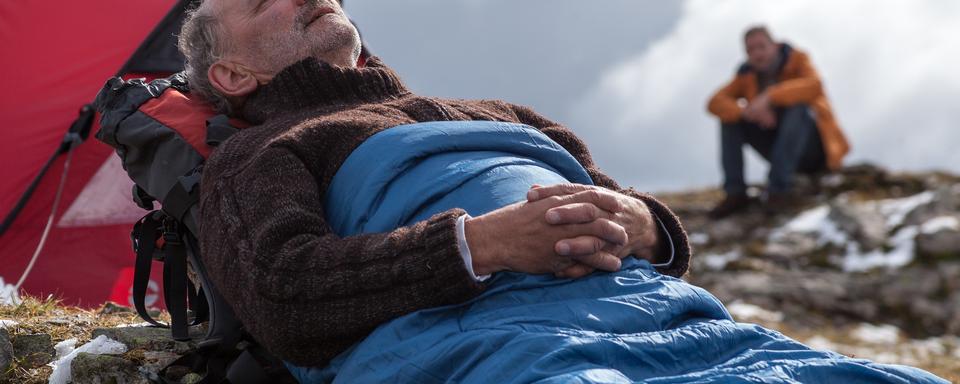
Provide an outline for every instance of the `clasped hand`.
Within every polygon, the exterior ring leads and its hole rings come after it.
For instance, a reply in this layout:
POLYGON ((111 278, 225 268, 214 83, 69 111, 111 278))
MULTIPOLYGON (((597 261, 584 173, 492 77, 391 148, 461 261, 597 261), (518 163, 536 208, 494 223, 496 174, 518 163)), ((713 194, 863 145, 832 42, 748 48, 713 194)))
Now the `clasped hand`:
POLYGON ((768 94, 765 92, 759 95, 750 102, 743 110, 741 116, 746 121, 751 122, 765 129, 772 129, 776 128, 776 114, 771 105, 768 94))
POLYGON ((597 270, 616 271, 621 267, 621 258, 631 255, 652 259, 658 244, 656 225, 650 211, 642 201, 601 187, 576 184, 559 184, 551 186, 533 186, 528 193, 527 200, 466 220, 465 228, 475 272, 482 275, 504 270, 531 273, 553 273, 561 277, 578 278, 597 270))

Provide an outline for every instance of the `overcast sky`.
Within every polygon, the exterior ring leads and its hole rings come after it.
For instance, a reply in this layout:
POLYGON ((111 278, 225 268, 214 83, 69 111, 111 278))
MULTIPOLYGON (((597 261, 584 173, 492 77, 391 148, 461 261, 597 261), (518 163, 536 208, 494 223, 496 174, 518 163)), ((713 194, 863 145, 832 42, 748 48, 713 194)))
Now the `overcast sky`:
MULTIPOLYGON (((960 172, 960 71, 960 45, 953 39, 960 34, 960 2, 933 0, 852 0, 842 1, 692 0, 682 1, 624 0, 583 1, 563 0, 409 0, 400 1, 348 0, 346 9, 360 26, 369 47, 400 73, 413 90, 424 95, 465 98, 497 98, 531 106, 543 114, 570 127, 586 140, 600 166, 622 183, 644 190, 670 190, 719 184, 720 177, 717 158, 718 130, 715 120, 704 112, 705 101, 718 86, 730 79, 743 57, 740 35, 748 25, 766 23, 776 36, 809 53, 820 71, 839 120, 854 146, 847 163, 871 161, 896 170, 941 168, 960 172)), ((752 180, 762 180, 767 167, 754 158, 747 164, 752 180)))

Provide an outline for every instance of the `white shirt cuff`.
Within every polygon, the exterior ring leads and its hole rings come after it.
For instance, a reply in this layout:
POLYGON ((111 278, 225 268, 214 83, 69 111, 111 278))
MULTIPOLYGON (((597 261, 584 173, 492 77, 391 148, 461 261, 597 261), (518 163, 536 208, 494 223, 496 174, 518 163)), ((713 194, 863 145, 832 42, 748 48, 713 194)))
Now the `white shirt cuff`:
POLYGON ((457 219, 456 226, 457 241, 461 256, 468 272, 474 277, 476 281, 481 282, 489 279, 491 275, 486 275, 478 276, 474 271, 472 263, 472 258, 465 234, 465 220, 471 216, 466 214, 461 216, 457 219))
POLYGON ((665 225, 662 221, 657 215, 653 214, 653 216, 658 224, 658 228, 661 235, 661 242, 666 241, 667 244, 669 244, 669 249, 670 255, 668 261, 661 263, 652 264, 653 267, 658 268, 664 268, 668 267, 673 263, 675 254, 675 247, 670 234, 665 225))

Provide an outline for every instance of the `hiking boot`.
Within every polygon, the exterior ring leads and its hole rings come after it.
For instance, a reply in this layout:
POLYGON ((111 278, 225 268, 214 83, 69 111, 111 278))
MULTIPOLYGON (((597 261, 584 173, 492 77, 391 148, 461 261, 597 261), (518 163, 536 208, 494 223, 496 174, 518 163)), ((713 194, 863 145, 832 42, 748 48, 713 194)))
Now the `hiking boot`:
POLYGON ((728 195, 712 209, 708 212, 708 217, 712 219, 720 219, 744 210, 750 205, 750 198, 745 194, 740 194, 738 195, 728 195))

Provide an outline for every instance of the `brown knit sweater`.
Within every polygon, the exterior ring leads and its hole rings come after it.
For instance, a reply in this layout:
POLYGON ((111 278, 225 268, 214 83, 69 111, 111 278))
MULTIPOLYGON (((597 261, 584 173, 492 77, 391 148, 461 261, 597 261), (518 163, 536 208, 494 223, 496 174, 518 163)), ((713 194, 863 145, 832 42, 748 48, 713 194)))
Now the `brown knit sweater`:
MULTIPOLYGON (((270 351, 300 366, 322 365, 361 339, 383 322, 420 309, 461 302, 478 295, 484 288, 467 273, 456 242, 455 221, 465 211, 454 208, 417 224, 387 232, 338 238, 325 221, 323 203, 330 181, 350 153, 371 135, 390 127, 417 122, 460 120, 486 120, 523 123, 537 128, 568 150, 586 169, 597 185, 620 191, 619 185, 596 168, 583 142, 569 130, 542 117, 527 108, 498 101, 443 100, 414 95, 404 87, 396 74, 374 58, 363 68, 337 68, 309 58, 285 69, 249 99, 243 109, 243 118, 257 125, 243 130, 221 145, 209 159, 203 177, 201 199, 201 254, 212 279, 250 333, 270 351)), ((642 199, 664 223, 673 238, 677 260, 664 273, 679 277, 686 271, 690 253, 685 234, 678 219, 664 205, 629 188, 620 192, 642 199)))

